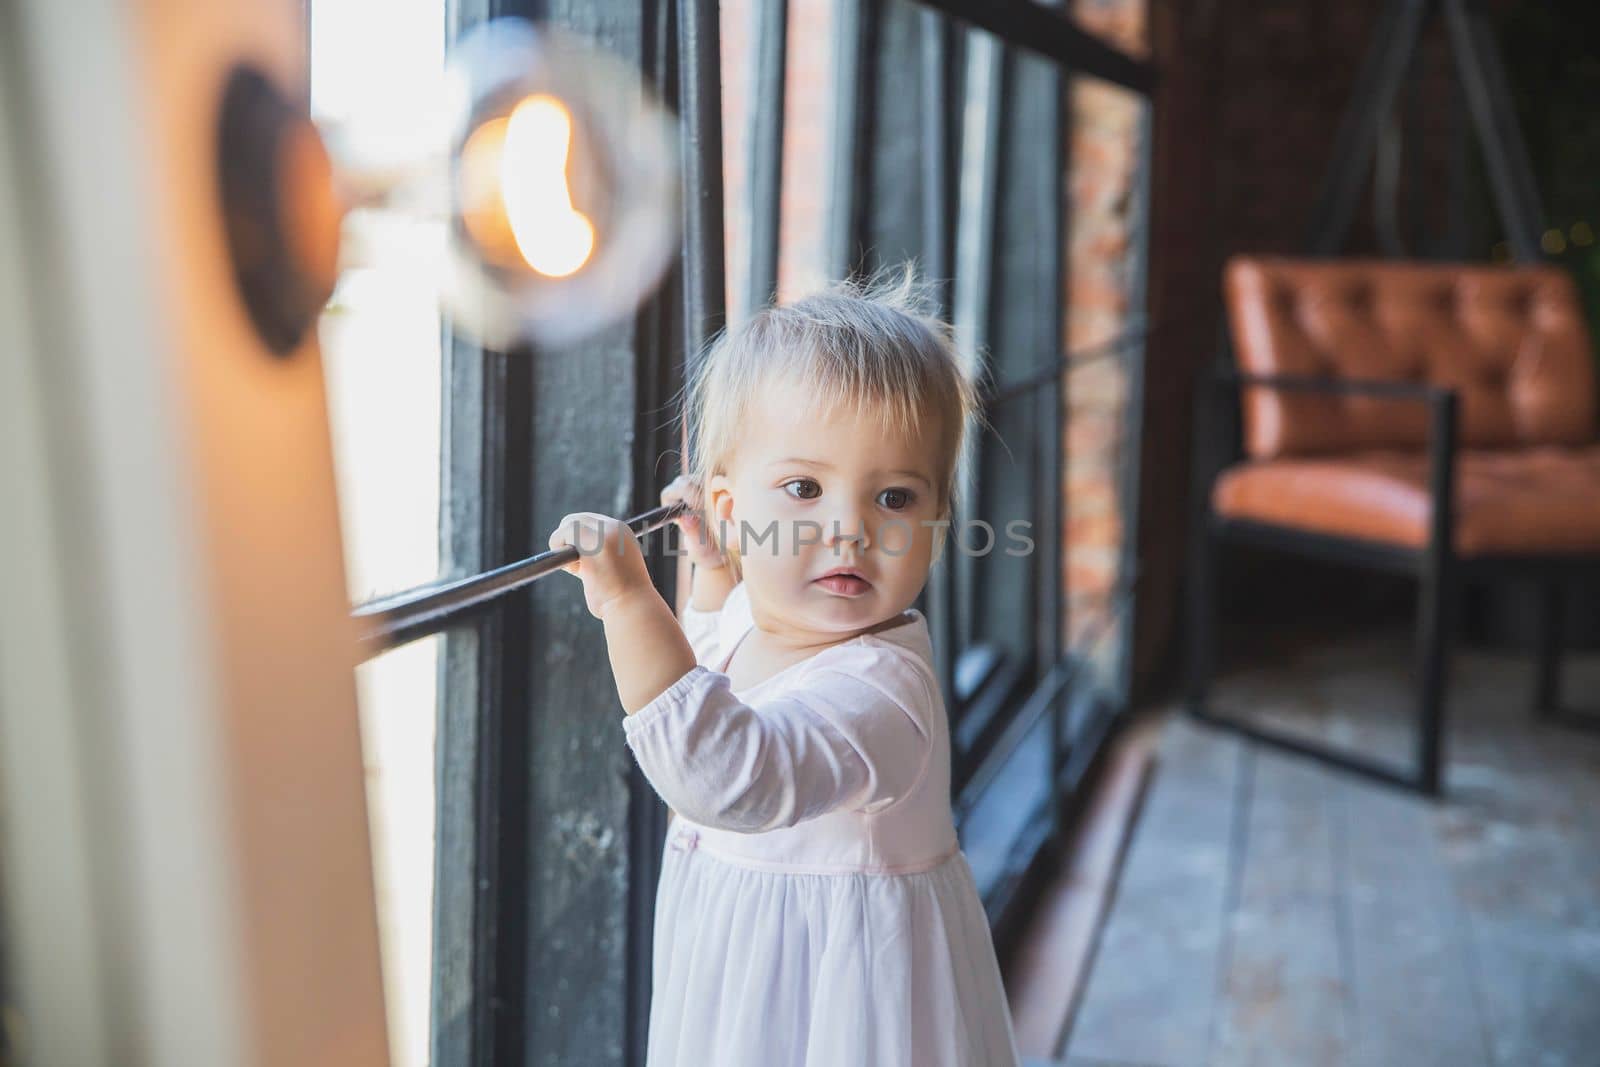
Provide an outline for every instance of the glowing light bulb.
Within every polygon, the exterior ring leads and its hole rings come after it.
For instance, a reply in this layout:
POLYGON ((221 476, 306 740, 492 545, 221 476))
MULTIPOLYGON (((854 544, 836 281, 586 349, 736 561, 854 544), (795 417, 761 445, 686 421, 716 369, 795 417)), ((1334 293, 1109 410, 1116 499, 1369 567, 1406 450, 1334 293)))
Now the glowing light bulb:
POLYGON ((591 221, 573 208, 566 172, 573 131, 570 114, 557 98, 546 95, 531 96, 518 105, 509 119, 499 174, 509 223, 524 260, 535 270, 549 277, 566 277, 582 267, 594 249, 595 235, 591 221))
POLYGON ((574 208, 568 183, 567 162, 572 140, 572 122, 568 109, 556 98, 542 94, 522 100, 509 117, 487 121, 471 135, 461 154, 462 216, 464 227, 485 253, 504 266, 517 259, 542 275, 559 279, 571 275, 587 262, 595 246, 595 230, 588 217, 574 208))
POLYGON ((460 40, 447 64, 459 113, 450 165, 450 269, 444 298, 452 318, 492 346, 506 347, 521 339, 560 345, 630 315, 659 279, 675 247, 679 214, 675 124, 630 66, 562 32, 514 19, 499 19, 483 24, 460 40))

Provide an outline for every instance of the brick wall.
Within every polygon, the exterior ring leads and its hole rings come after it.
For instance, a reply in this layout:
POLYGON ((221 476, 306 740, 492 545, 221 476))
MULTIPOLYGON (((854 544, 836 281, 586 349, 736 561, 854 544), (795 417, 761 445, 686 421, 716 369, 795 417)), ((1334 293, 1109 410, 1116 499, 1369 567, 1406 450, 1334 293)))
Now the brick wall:
MULTIPOLYGON (((825 253, 832 73, 832 0, 790 0, 785 85, 785 113, 780 225, 779 299, 792 299, 826 283, 825 253)), ((720 11, 723 84, 724 168, 726 211, 725 238, 728 263, 727 277, 730 311, 743 307, 748 253, 744 178, 746 166, 748 109, 752 92, 753 4, 748 0, 724 0, 720 11)))
MULTIPOLYGON (((1065 296, 1065 335, 1069 352, 1082 352, 1125 334, 1142 311, 1133 307, 1140 261, 1135 198, 1145 101, 1136 94, 1096 79, 1077 77, 1069 87, 1067 292, 1065 296)), ((1064 543, 1067 616, 1064 636, 1068 646, 1090 651, 1107 681, 1112 680, 1120 648, 1117 628, 1106 625, 1115 605, 1127 510, 1119 478, 1129 430, 1137 431, 1137 420, 1130 422, 1127 363, 1116 357, 1098 359, 1069 371, 1066 384, 1064 491, 1067 515, 1064 543)), ((1134 55, 1147 51, 1147 0, 1077 0, 1072 9, 1080 25, 1134 55)))

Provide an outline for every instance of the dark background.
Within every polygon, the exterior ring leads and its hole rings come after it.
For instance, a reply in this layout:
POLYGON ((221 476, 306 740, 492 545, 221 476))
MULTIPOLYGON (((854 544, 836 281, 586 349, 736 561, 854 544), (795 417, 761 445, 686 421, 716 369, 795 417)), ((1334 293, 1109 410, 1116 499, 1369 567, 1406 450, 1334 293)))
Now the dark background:
MULTIPOLYGON (((1303 254, 1317 191, 1330 165, 1332 144, 1383 0, 1308 3, 1303 0, 1152 0, 1151 55, 1161 72, 1153 179, 1154 227, 1150 252, 1152 317, 1169 325, 1152 340, 1147 365, 1140 545, 1145 578, 1138 616, 1136 676, 1145 697, 1167 690, 1178 668, 1193 384, 1219 351, 1220 270, 1235 252, 1303 254)), ((1569 235, 1577 222, 1600 229, 1600 37, 1600 5, 1577 0, 1509 0, 1489 5, 1549 227, 1563 237, 1549 258, 1574 271, 1593 324, 1600 321, 1600 244, 1576 245, 1569 235)), ((1344 254, 1490 261, 1508 256, 1441 20, 1427 29, 1398 107, 1399 177, 1391 203, 1402 246, 1390 247, 1380 237, 1370 181, 1344 254)), ((1360 621, 1409 618, 1413 587, 1403 580, 1249 552, 1230 557, 1224 602, 1231 621, 1360 621)), ((1526 610, 1517 590, 1476 591, 1467 599, 1464 640, 1521 643, 1526 610)), ((1592 643, 1600 626, 1579 618, 1572 637, 1592 643)))

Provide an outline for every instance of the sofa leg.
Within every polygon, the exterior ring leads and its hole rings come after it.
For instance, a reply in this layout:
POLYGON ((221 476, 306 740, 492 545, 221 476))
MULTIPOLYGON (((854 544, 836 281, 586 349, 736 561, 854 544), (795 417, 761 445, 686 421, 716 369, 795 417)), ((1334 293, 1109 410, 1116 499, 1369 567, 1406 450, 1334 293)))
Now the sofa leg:
POLYGON ((1543 720, 1555 718, 1560 706, 1560 688, 1563 635, 1562 622, 1564 602, 1560 585, 1553 581, 1542 581, 1539 586, 1534 713, 1543 720))
POLYGON ((1447 562, 1438 562, 1424 568, 1419 582, 1418 627, 1418 666, 1416 722, 1417 787, 1421 792, 1435 796, 1441 792, 1442 747, 1445 722, 1445 703, 1454 631, 1454 610, 1457 579, 1447 562))

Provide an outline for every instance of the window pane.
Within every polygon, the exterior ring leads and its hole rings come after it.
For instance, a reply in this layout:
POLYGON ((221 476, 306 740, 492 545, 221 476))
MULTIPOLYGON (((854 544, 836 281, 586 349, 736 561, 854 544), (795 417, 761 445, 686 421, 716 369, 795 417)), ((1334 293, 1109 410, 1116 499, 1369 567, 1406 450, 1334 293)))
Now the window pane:
MULTIPOLYGON (((443 219, 414 217, 399 210, 364 208, 352 212, 344 225, 345 268, 320 328, 351 600, 356 603, 433 580, 439 575, 441 329, 439 303, 445 233, 443 219)), ((414 150, 418 116, 437 102, 444 55, 445 0, 318 0, 311 4, 311 108, 317 121, 341 127, 345 137, 386 158, 414 150)))
POLYGON ((435 824, 435 788, 434 765, 438 659, 442 634, 411 643, 364 664, 356 671, 391 1055, 394 1067, 420 1067, 428 1063, 430 1007, 435 824))

